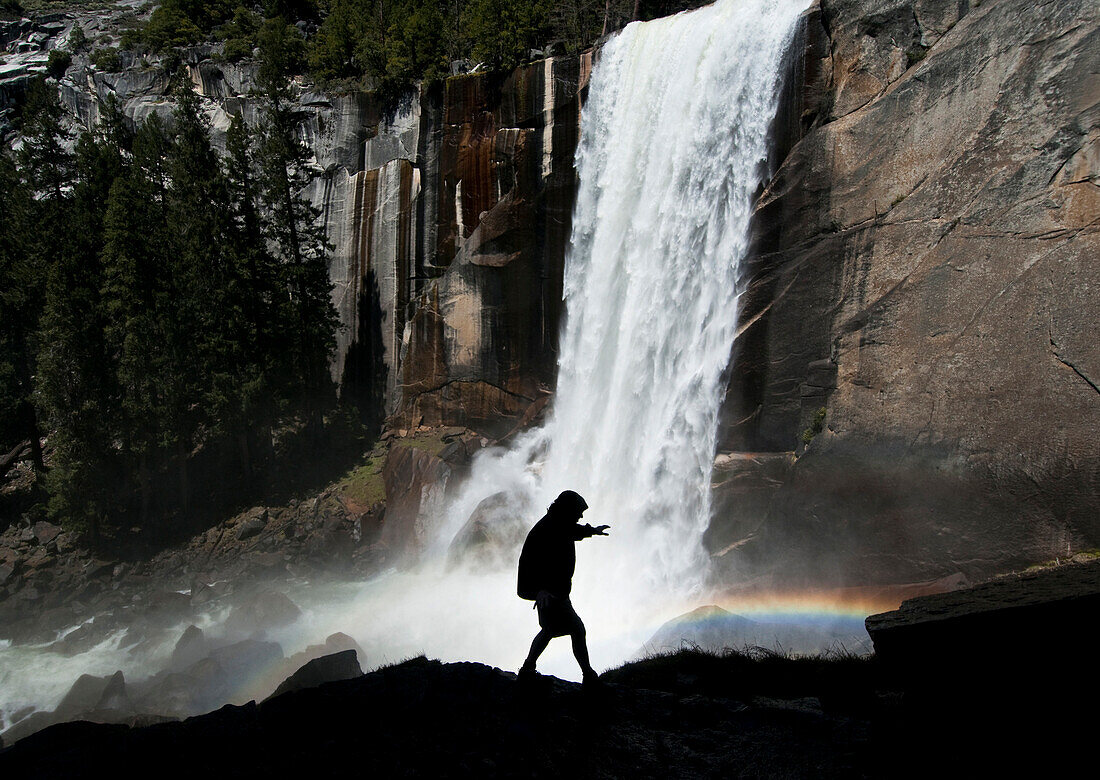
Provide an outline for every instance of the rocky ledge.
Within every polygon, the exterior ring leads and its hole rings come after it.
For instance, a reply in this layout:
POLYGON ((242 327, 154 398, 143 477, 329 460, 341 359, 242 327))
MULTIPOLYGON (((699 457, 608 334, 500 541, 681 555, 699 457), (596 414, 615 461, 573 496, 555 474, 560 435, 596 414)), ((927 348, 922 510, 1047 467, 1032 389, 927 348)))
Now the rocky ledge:
POLYGON ((1075 561, 1000 577, 967 589, 919 597, 904 602, 898 610, 868 617, 866 623, 877 656, 904 685, 934 697, 946 689, 1003 692, 1009 680, 1013 698, 1047 701, 1068 689, 1078 694, 1090 687, 1096 689, 1094 619, 1100 609, 1100 559, 1094 554, 1080 554, 1075 561))
POLYGON ((560 776, 566 772, 596 777, 676 777, 769 775, 860 776, 868 773, 867 721, 823 709, 818 698, 727 698, 635 687, 624 669, 621 681, 592 691, 548 676, 520 685, 513 674, 476 663, 445 664, 420 658, 355 678, 283 694, 261 703, 226 707, 204 716, 141 728, 80 722, 55 726, 23 740, 0 754, 0 769, 8 776, 99 776, 123 755, 132 766, 169 767, 172 774, 231 776, 347 776, 347 772, 385 776, 560 776))

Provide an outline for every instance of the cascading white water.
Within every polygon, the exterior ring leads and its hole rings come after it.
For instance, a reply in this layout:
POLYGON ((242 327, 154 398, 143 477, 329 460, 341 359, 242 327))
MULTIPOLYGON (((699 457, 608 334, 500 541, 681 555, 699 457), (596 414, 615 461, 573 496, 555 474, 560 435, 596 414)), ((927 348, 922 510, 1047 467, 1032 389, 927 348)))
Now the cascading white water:
POLYGON ((581 492, 591 507, 585 519, 612 525, 612 540, 578 544, 577 600, 582 617, 590 614, 589 633, 601 636, 601 626, 627 637, 669 604, 682 604, 701 588, 707 564, 700 542, 710 515, 710 483, 723 381, 736 330, 739 268, 745 253, 752 198, 766 154, 769 126, 775 114, 783 57, 805 3, 801 0, 721 0, 712 6, 660 21, 631 25, 604 47, 594 71, 577 154, 579 186, 565 280, 567 319, 562 339, 557 390, 549 421, 504 452, 487 453, 478 461, 462 496, 452 506, 441 538, 448 541, 482 499, 504 489, 528 527, 561 489, 581 492))
MULTIPOLYGON (((722 383, 736 328, 739 266, 745 252, 752 197, 766 153, 768 127, 775 113, 782 61, 806 0, 721 0, 709 7, 654 22, 632 24, 604 46, 592 78, 577 156, 580 183, 565 281, 567 309, 556 395, 548 422, 507 448, 482 454, 460 494, 440 519, 434 555, 415 570, 388 573, 369 582, 299 587, 289 594, 304 610, 300 621, 270 636, 291 653, 338 630, 352 635, 366 649, 368 668, 421 652, 445 660, 477 660, 515 669, 538 627, 529 605, 515 597, 515 549, 505 556, 508 565, 490 572, 446 563, 451 542, 482 499, 500 492, 507 494, 513 544, 563 488, 579 491, 591 505, 585 521, 611 524, 611 536, 580 542, 573 599, 588 628, 593 663, 600 669, 625 660, 667 619, 695 606, 707 567, 700 540, 709 518, 710 484, 722 383)), ((54 674, 54 661, 39 649, 0 646, 0 677, 6 691, 0 710, 53 707, 71 680, 54 674)), ((162 668, 171 652, 171 641, 139 659, 120 649, 117 637, 70 661, 71 669, 101 674, 122 667, 130 680, 162 668)), ((567 642, 553 643, 539 668, 574 679, 579 675, 567 642)))

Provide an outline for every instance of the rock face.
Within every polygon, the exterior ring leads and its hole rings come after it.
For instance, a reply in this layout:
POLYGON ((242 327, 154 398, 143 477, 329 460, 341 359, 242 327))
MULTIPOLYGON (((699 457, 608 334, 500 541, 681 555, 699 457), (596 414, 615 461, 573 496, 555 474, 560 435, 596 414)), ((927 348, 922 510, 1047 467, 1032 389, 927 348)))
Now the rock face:
POLYGON ((1100 341, 1096 339, 1094 290, 1100 281, 1100 102, 1094 75, 1100 63, 1100 7, 1086 0, 1040 5, 1014 0, 963 3, 941 0, 821 0, 807 15, 804 45, 776 142, 781 162, 756 206, 753 255, 724 436, 727 449, 799 453, 770 500, 754 537, 723 538, 723 547, 743 541, 729 570, 776 580, 904 580, 961 571, 972 578, 1100 545, 1100 341))
MULTIPOLYGON (((569 233, 575 181, 573 163, 582 97, 593 58, 589 54, 541 60, 505 76, 482 73, 451 78, 445 85, 408 94, 388 112, 368 94, 324 95, 306 80, 296 79, 298 131, 312 151, 312 179, 304 194, 319 208, 333 252, 329 259, 334 301, 342 321, 332 375, 359 405, 408 423, 474 425, 507 431, 506 418, 518 418, 553 383, 564 252, 569 233)), ((56 84, 71 125, 78 130, 97 123, 101 102, 112 95, 135 124, 156 113, 170 122, 174 104, 168 94, 173 59, 153 55, 139 61, 122 51, 117 72, 101 72, 82 50, 56 84)), ((10 135, 12 109, 20 103, 30 79, 43 75, 49 50, 65 47, 72 30, 79 26, 101 46, 116 42, 123 15, 135 13, 128 1, 100 12, 73 11, 0 25, 0 39, 8 50, 0 74, 0 135, 10 135)), ((257 64, 221 62, 219 45, 205 45, 177 51, 210 118, 215 148, 224 149, 226 131, 235 113, 255 124, 262 106, 253 90, 257 64)))

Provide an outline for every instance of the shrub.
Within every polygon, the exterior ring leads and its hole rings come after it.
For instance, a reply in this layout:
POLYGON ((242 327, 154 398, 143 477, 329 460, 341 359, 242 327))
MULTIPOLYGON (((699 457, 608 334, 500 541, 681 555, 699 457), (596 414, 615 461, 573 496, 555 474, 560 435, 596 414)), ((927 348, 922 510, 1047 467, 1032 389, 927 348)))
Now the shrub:
POLYGON ((118 47, 107 47, 94 51, 91 57, 91 61, 97 70, 105 72, 117 72, 122 69, 122 65, 118 47))
POLYGON ((803 444, 808 445, 816 435, 820 433, 824 428, 824 423, 827 412, 825 407, 821 407, 816 412, 810 426, 804 430, 801 437, 803 444))
POLYGON ((224 55, 227 60, 232 61, 251 56, 253 50, 257 44, 257 35, 263 20, 256 14, 244 6, 237 6, 234 11, 233 18, 215 30, 215 37, 225 41, 224 55))
POLYGON ((47 63, 47 74, 59 79, 65 72, 71 63, 72 58, 70 53, 60 49, 54 49, 49 52, 47 63))
POLYGON ((78 25, 74 25, 68 40, 68 45, 69 51, 76 53, 86 46, 87 42, 87 38, 82 27, 78 25))

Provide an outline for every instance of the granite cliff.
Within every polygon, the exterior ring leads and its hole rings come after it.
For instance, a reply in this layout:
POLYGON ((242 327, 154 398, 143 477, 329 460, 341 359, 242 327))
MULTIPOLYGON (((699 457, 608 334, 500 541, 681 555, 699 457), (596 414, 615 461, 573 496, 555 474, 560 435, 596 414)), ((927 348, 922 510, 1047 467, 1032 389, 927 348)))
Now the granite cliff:
POLYGON ((740 576, 857 582, 941 576, 957 571, 972 578, 1093 547, 1100 541, 1100 450, 1094 433, 1100 420, 1100 355, 1094 322, 1100 211, 1097 73, 1100 13, 1094 3, 822 0, 806 16, 805 43, 777 140, 782 160, 756 205, 754 259, 731 384, 726 447, 779 454, 727 465, 727 513, 711 538, 740 576), (747 493, 752 515, 739 510, 747 493))

